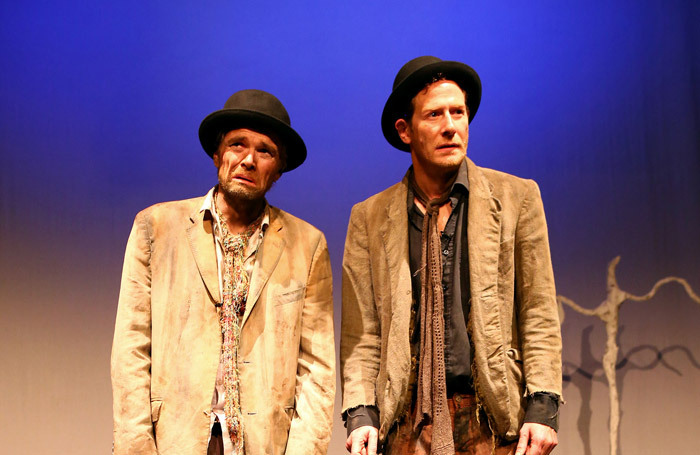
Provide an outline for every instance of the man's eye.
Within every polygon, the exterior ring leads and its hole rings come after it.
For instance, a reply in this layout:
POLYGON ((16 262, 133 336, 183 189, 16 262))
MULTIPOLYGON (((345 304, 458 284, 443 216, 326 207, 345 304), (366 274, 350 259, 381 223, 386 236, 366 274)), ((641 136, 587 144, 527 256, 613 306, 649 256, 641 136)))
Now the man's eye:
POLYGON ((429 116, 435 118, 433 117, 438 117, 439 113, 437 112, 431 112, 429 115, 429 116))

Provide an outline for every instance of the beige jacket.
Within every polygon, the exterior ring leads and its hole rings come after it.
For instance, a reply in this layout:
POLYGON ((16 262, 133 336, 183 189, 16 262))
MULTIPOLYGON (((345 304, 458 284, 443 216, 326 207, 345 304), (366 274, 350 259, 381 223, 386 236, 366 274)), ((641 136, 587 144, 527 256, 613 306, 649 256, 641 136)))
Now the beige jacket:
MULTIPOLYGON (((478 399, 487 414, 494 433, 506 439, 515 439, 524 415, 525 396, 539 390, 561 394, 561 337, 545 218, 539 190, 535 182, 477 166, 467 158, 469 190, 467 230, 471 302, 469 329, 473 350, 472 370, 478 399)), ((343 393, 343 412, 359 405, 376 405, 380 412, 380 437, 382 441, 406 404, 410 366, 409 326, 412 297, 408 243, 407 182, 405 177, 401 182, 353 207, 349 224, 343 260, 343 302, 340 356, 343 393)))
MULTIPOLYGON (((117 315, 111 363, 114 406, 114 453, 119 455, 150 454, 206 454, 210 427, 210 412, 222 342, 216 303, 221 301, 211 220, 200 211, 204 198, 156 204, 137 215, 127 244, 117 315)), ((325 454, 330 437, 335 389, 335 360, 333 327, 332 276, 326 242, 322 233, 303 221, 275 208, 271 208, 269 225, 257 254, 241 329, 239 371, 246 454, 325 454)))

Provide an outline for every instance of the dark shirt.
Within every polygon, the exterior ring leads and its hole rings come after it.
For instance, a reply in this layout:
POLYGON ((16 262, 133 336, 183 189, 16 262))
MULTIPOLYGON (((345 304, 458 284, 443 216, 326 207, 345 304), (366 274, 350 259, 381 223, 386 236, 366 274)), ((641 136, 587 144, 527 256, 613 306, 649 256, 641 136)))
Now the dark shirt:
MULTIPOLYGON (((456 392, 463 393, 473 393, 471 374, 471 352, 467 327, 470 303, 469 269, 467 243, 468 183, 466 161, 463 161, 450 193, 451 213, 441 234, 443 276, 442 281, 443 287, 445 331, 445 371, 448 396, 456 392)), ((424 216, 414 201, 414 194, 409 186, 407 202, 409 239, 409 256, 412 284, 413 301, 411 329, 412 365, 416 364, 420 338, 418 306, 421 294, 420 269, 422 250, 422 229, 424 216)), ((559 396, 544 392, 536 392, 528 397, 524 422, 539 423, 558 429, 558 418, 559 396)), ((370 425, 379 428, 379 414, 376 406, 359 406, 347 411, 346 422, 348 435, 359 426, 370 425)))
MULTIPOLYGON (((444 305, 443 313, 444 319, 445 372, 448 395, 458 392, 463 393, 473 393, 471 382, 471 363, 470 346, 467 328, 467 318, 470 302, 468 261, 466 235, 466 218, 468 202, 468 186, 466 162, 464 162, 451 189, 449 202, 452 209, 440 238, 441 242, 443 275, 442 282, 444 305)), ((414 201, 414 193, 410 187, 408 192, 409 242, 409 255, 412 283, 413 299, 416 317, 415 328, 420 327, 418 306, 421 299, 422 286, 420 280, 420 268, 422 252, 422 231, 424 216, 414 201)), ((412 330, 412 343, 419 343, 420 330, 412 330)))

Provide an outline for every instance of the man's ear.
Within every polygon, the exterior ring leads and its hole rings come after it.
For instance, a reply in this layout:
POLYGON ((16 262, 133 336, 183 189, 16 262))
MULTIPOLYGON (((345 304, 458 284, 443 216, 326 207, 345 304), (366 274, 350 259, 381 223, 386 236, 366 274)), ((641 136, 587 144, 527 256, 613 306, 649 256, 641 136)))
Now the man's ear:
POLYGON ((400 138, 405 144, 410 145, 411 140, 410 135, 410 126, 406 120, 400 117, 395 123, 395 127, 400 138))
POLYGON ((212 156, 214 164, 217 169, 220 167, 220 159, 219 152, 217 149, 213 154, 212 156))

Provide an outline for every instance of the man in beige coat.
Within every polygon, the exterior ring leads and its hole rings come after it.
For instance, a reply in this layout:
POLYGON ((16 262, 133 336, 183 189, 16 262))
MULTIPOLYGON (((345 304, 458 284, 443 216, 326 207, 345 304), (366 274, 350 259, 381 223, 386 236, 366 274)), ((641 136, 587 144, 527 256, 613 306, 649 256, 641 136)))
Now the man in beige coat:
POLYGON ((119 455, 150 454, 325 454, 330 437, 335 388, 331 269, 324 235, 310 224, 266 203, 265 194, 282 173, 301 165, 307 154, 302 138, 291 128, 287 112, 277 98, 263 91, 246 90, 233 94, 222 109, 211 114, 200 125, 200 141, 217 168, 219 183, 204 197, 158 204, 141 211, 136 217, 126 249, 112 353, 112 377, 114 408, 114 453, 119 455))
POLYGON ((466 155, 470 121, 474 117, 481 98, 481 82, 473 69, 463 63, 443 61, 434 57, 420 57, 408 62, 398 73, 382 117, 383 134, 394 147, 411 153, 413 165, 401 182, 355 206, 350 217, 343 262, 343 306, 340 356, 343 393, 343 413, 348 429, 347 449, 353 454, 375 454, 378 448, 393 454, 488 454, 547 455, 557 443, 556 427, 561 391, 561 340, 545 218, 539 191, 535 182, 477 166, 466 155))

